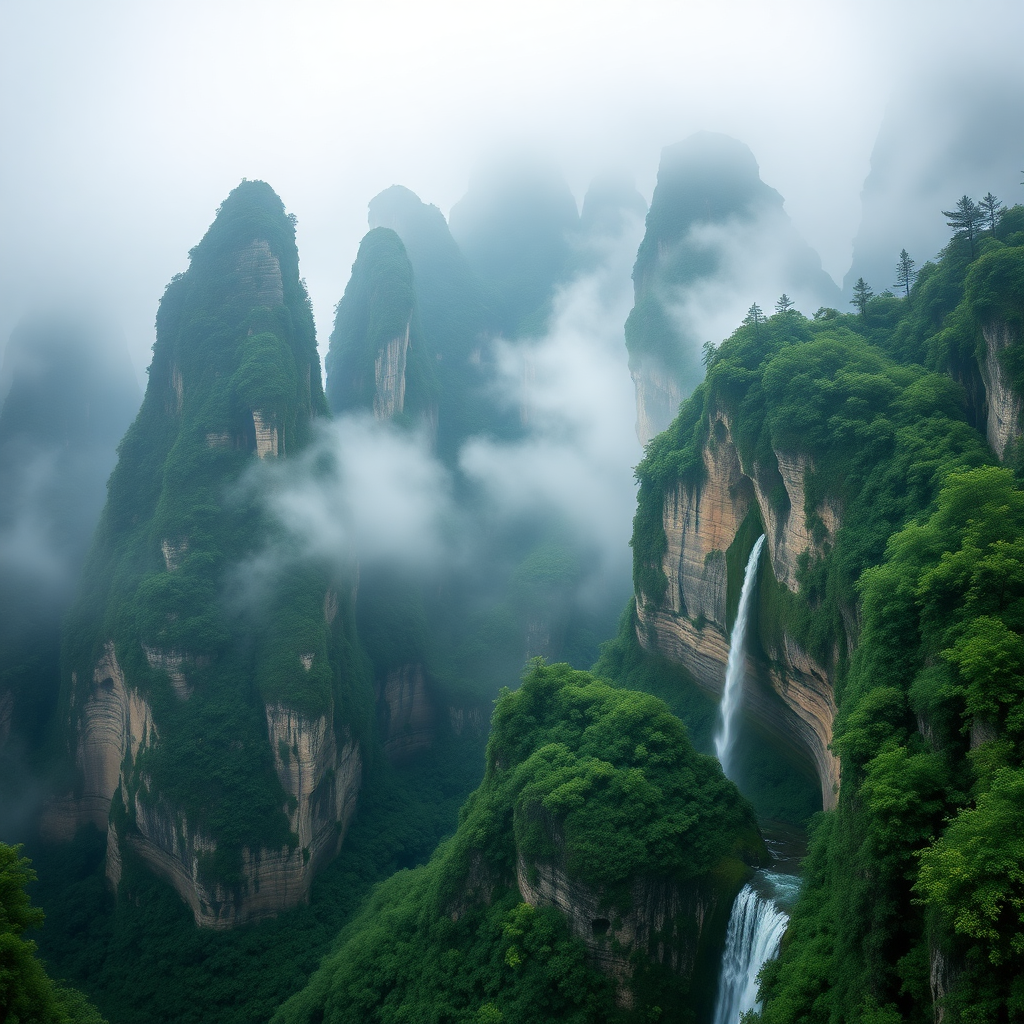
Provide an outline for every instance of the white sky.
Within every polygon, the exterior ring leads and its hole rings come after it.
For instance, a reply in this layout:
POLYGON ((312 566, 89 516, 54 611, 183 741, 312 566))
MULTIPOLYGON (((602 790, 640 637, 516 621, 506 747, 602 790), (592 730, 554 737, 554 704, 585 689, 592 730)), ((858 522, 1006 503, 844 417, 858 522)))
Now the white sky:
POLYGON ((792 0, 788 2, 632 0, 476 2, 200 0, 0 0, 0 345, 33 298, 78 288, 109 301, 124 324, 140 378, 144 379, 158 298, 213 218, 216 207, 242 177, 267 179, 298 219, 301 267, 311 289, 322 347, 366 222, 366 204, 379 190, 399 182, 447 212, 463 193, 476 163, 494 148, 522 144, 551 150, 580 200, 590 177, 611 164, 629 169, 649 199, 661 148, 701 129, 727 132, 751 146, 765 181, 783 193, 790 214, 837 281, 846 272, 859 217, 859 195, 887 99, 902 82, 949 62, 1015 65, 1024 31, 1024 4, 994 0, 970 5, 942 0, 792 0))

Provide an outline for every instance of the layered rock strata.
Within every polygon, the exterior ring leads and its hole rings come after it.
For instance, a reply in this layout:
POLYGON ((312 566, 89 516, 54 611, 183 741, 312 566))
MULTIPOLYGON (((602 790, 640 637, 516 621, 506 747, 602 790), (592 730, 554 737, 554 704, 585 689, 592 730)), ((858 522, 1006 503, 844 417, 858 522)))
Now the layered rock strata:
MULTIPOLYGON (((667 544, 661 565, 669 584, 659 603, 638 595, 638 637, 644 648, 681 665, 710 693, 721 695, 729 650, 726 553, 755 502, 765 528, 768 565, 761 571, 771 571, 779 583, 796 592, 796 566, 801 553, 821 550, 805 521, 805 475, 811 467, 805 456, 776 452, 779 472, 789 503, 769 500, 775 476, 745 470, 733 440, 728 416, 721 412, 711 415, 711 438, 703 451, 705 475, 700 485, 679 484, 664 494, 663 521, 667 544)), ((748 667, 762 685, 744 689, 746 710, 775 734, 795 742, 816 767, 825 809, 835 805, 839 779, 838 761, 829 749, 836 704, 828 670, 820 665, 787 634, 779 642, 765 641, 766 666, 748 658, 748 667)), ((831 542, 840 523, 841 509, 828 504, 815 510, 825 529, 821 544, 831 542)))

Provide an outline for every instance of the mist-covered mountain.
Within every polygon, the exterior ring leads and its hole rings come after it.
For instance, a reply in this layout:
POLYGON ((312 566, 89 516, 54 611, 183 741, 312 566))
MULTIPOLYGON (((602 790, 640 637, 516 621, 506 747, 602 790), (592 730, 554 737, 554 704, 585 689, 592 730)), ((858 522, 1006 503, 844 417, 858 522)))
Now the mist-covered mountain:
POLYGON ((635 303, 626 325, 626 339, 637 396, 637 435, 644 444, 671 422, 680 402, 703 377, 702 348, 707 341, 716 344, 755 302, 767 310, 784 293, 803 310, 839 305, 839 290, 822 268, 820 259, 800 236, 785 211, 783 197, 760 179, 757 163, 747 145, 724 135, 704 131, 664 149, 644 235, 633 271, 635 303))
POLYGON ((566 279, 572 249, 571 240, 579 225, 579 214, 574 197, 563 177, 553 167, 514 160, 485 167, 473 177, 466 195, 452 207, 448 224, 470 267, 486 289, 496 328, 508 338, 541 329, 556 287, 566 279))
MULTIPOLYGON (((379 448, 378 476, 404 451, 439 484, 429 496, 408 494, 406 500, 437 507, 439 529, 420 548, 430 556, 403 560, 394 553, 409 537, 360 553, 359 629, 374 667, 375 685, 388 722, 406 722, 404 740, 388 726, 390 749, 429 746, 432 729, 471 696, 483 709, 502 686, 513 683, 526 659, 540 655, 587 666, 596 656, 598 638, 616 619, 627 580, 621 558, 612 577, 596 539, 575 529, 561 504, 576 497, 551 492, 544 447, 567 428, 549 417, 548 402, 575 416, 571 402, 601 403, 601 394, 580 394, 576 378, 607 357, 597 346, 563 361, 559 310, 576 288, 601 288, 614 297, 621 293, 643 202, 629 183, 613 178, 588 193, 586 231, 575 216, 550 223, 551 190, 547 181, 506 170, 498 188, 465 199, 480 215, 474 244, 509 265, 528 259, 539 238, 559 253, 559 291, 548 274, 545 305, 533 309, 531 334, 508 339, 503 332, 500 302, 455 241, 441 212, 398 185, 370 201, 370 223, 337 310, 327 358, 327 393, 341 430, 354 429, 379 448), (499 468, 512 461, 533 465, 541 480, 522 479, 523 497, 510 502, 503 491, 518 484, 499 468), (609 594, 586 592, 594 579, 608 581, 609 594), (514 232, 501 205, 506 200, 516 212, 514 232), (522 233, 522 218, 533 224, 533 241, 522 233)), ((568 473, 581 458, 575 438, 564 453, 568 473)), ((606 517, 606 510, 581 508, 576 515, 606 517)), ((505 298, 519 294, 510 278, 505 298)), ((613 344, 621 362, 621 333, 613 344)))
POLYGON ((275 912, 304 898, 316 868, 336 853, 355 805, 361 779, 366 712, 359 713, 363 681, 352 647, 349 583, 300 557, 281 563, 262 589, 244 572, 274 532, 244 480, 249 473, 258 482, 263 461, 293 458, 310 442, 316 418, 326 416, 311 310, 298 274, 293 223, 269 185, 246 180, 226 198, 204 239, 191 251, 188 271, 173 278, 160 304, 149 383, 140 413, 123 441, 80 594, 64 631, 62 735, 74 772, 72 793, 52 806, 45 826, 51 834, 69 835, 83 822, 108 832, 107 878, 116 886, 125 858, 138 858, 172 883, 200 923, 222 927, 275 912))
POLYGON ((436 1017, 470 1021, 710 1019, 751 905, 769 906, 782 942, 755 999, 757 961, 745 975, 746 1006, 769 1022, 1014 1019, 1021 973, 1014 836, 1021 813, 1021 454, 1024 207, 997 213, 994 230, 948 238, 940 260, 920 266, 903 295, 863 296, 855 314, 827 304, 837 293, 741 143, 705 134, 668 149, 641 243, 642 200, 624 179, 598 178, 576 216, 557 178, 523 170, 477 179, 454 222, 397 185, 371 201, 370 224, 337 307, 324 395, 290 217, 267 184, 243 181, 163 297, 146 401, 124 439, 77 603, 64 627, 61 729, 69 773, 42 826, 69 845, 48 848, 56 922, 47 941, 61 969, 127 1020, 182 1020, 199 990, 224 1021, 436 1017), (799 899, 774 904, 757 828, 803 830, 816 811, 799 899), (710 758, 724 677, 743 680, 728 782, 710 758), (669 427, 649 441, 631 486, 636 412, 653 430, 654 388, 665 411, 692 385, 669 427), (133 985, 122 964, 138 947, 147 959, 146 985, 133 985), (632 513, 633 600, 623 591, 626 526, 632 513), (518 693, 505 692, 533 654, 574 664, 532 664, 518 693), (488 758, 479 749, 497 695, 488 758), (444 832, 455 835, 417 869, 444 832))

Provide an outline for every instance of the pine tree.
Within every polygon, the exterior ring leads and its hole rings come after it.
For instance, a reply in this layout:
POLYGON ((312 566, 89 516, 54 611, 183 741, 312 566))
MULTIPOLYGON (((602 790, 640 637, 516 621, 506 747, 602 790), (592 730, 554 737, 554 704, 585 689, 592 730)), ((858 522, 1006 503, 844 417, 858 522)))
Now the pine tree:
POLYGON ((794 301, 785 293, 783 293, 776 302, 775 307, 776 313, 785 313, 794 307, 794 301))
POLYGON ((749 308, 743 321, 743 325, 753 325, 755 329, 755 336, 759 338, 759 331, 760 325, 764 320, 764 316, 763 312, 757 303, 753 303, 749 308))
POLYGON ((918 273, 914 270, 915 262, 909 255, 905 248, 900 252, 896 270, 896 281, 893 287, 904 290, 907 298, 909 299, 910 289, 918 273))
POLYGON ((869 301, 873 295, 873 291, 861 276, 855 284, 853 288, 854 297, 849 303, 856 306, 860 315, 864 316, 866 312, 866 308, 869 301))
POLYGON ((947 219, 947 225, 954 229, 954 237, 966 237, 970 246, 972 260, 975 254, 974 239, 982 219, 982 208, 969 197, 965 195, 958 201, 955 209, 951 211, 941 211, 947 219))
POLYGON ((1005 205, 1001 203, 999 199, 990 192, 977 204, 981 210, 983 219, 988 222, 990 233, 994 238, 998 224, 1006 210, 1005 205))

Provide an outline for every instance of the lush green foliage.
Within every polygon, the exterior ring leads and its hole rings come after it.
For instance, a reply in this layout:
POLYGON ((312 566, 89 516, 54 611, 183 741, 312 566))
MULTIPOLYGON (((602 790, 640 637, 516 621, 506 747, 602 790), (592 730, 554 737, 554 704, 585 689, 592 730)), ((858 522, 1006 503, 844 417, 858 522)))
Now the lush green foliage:
POLYGON ((340 584, 325 569, 293 559, 274 575, 265 601, 246 573, 273 535, 255 487, 239 487, 243 474, 256 472, 257 418, 276 432, 280 457, 305 445, 313 418, 326 412, 310 305, 299 276, 293 222, 267 184, 245 181, 227 197, 209 231, 191 253, 191 268, 171 282, 160 305, 149 386, 140 413, 124 438, 78 601, 64 628, 64 713, 72 737, 96 666, 110 644, 125 676, 152 706, 159 740, 147 736, 129 772, 129 790, 120 801, 130 828, 135 794, 218 839, 217 855, 207 867, 224 881, 235 881, 242 846, 280 848, 293 843, 284 809, 285 800, 266 737, 265 703, 280 702, 312 715, 343 711, 357 735, 370 723, 365 671, 355 651, 351 609, 343 606, 333 625, 324 620, 324 595, 340 584), (188 700, 175 691, 167 666, 176 659, 188 683, 188 700), (73 677, 81 693, 72 708, 73 677))
POLYGON ((1005 332, 1012 342, 997 355, 1014 391, 1024 394, 1019 366, 1024 308, 1024 236, 1013 229, 1018 207, 984 238, 956 237, 938 262, 925 264, 905 298, 862 295, 857 316, 822 311, 811 323, 791 312, 749 318, 730 339, 707 353, 708 374, 667 432, 651 443, 637 472, 641 490, 634 530, 635 579, 641 599, 660 600, 663 594, 661 510, 666 492, 680 484, 699 489, 704 481, 703 451, 721 441, 714 421, 725 412, 744 472, 755 479, 777 512, 786 512, 776 456, 805 458, 805 508, 796 510, 816 544, 798 567, 799 594, 763 578, 757 632, 774 645, 784 631, 833 671, 839 708, 832 742, 843 766, 840 805, 815 823, 805 882, 780 959, 765 969, 765 1021, 931 1021, 936 992, 951 1021, 1018 1020, 1024 1017, 1021 848, 1018 834, 1024 788, 1024 683, 1024 499, 1010 469, 999 469, 976 427, 984 425, 982 366, 991 355, 983 331, 1005 332), (841 525, 833 538, 825 528, 823 509, 838 513, 841 525))
MULTIPOLYGON (((840 806, 816 825, 804 883, 781 959, 765 970, 765 1021, 931 1021, 936 995, 948 1021, 1024 1020, 1024 925, 1019 827, 1024 806, 1024 722, 1020 710, 1024 687, 1024 496, 1011 471, 947 457, 935 443, 915 444, 902 462, 908 483, 907 524, 888 538, 884 560, 863 569, 858 585, 861 630, 841 696, 833 743, 843 762, 840 806)), ((971 264, 964 244, 952 244, 939 265, 924 267, 888 350, 918 355, 966 380, 976 375, 986 354, 981 328, 1005 325, 1018 340, 1000 358, 1017 356, 1024 302, 1021 292, 1019 248, 984 237, 971 264)), ((921 376, 898 392, 902 404, 950 411, 949 397, 921 376)))
POLYGON ((742 326, 716 351, 705 382, 683 405, 673 427, 651 442, 637 471, 640 487, 633 539, 637 591, 657 601, 665 589, 660 560, 665 544, 660 512, 666 491, 680 482, 699 489, 703 473, 702 450, 719 411, 728 413, 745 472, 757 478, 779 511, 785 511, 789 501, 779 472, 776 453, 799 455, 810 460, 805 480, 806 507, 791 512, 804 518, 816 537, 826 537, 819 511, 825 503, 843 510, 843 524, 834 541, 801 567, 801 601, 782 600, 779 611, 793 636, 824 664, 848 648, 843 617, 856 603, 855 583, 863 570, 881 559, 888 536, 932 500, 943 477, 955 468, 975 466, 992 459, 982 440, 965 420, 962 394, 948 377, 910 365, 898 365, 852 329, 859 317, 808 321, 793 310, 775 314, 762 324, 742 326))
POLYGON ((933 956, 942 955, 950 989, 947 1007, 959 1021, 1017 1019, 1023 1007, 1016 982, 1024 944, 1020 894, 1018 823, 1020 811, 1023 724, 1020 719, 1024 634, 1024 498, 1008 470, 988 467, 950 476, 930 517, 892 536, 885 562, 862 576, 863 630, 850 673, 834 738, 844 764, 840 810, 821 826, 812 847, 806 896, 798 905, 786 957, 769 974, 771 998, 765 1020, 796 1020, 814 1002, 821 1019, 838 1020, 868 1012, 869 1004, 890 1005, 906 1020, 930 1020, 929 971, 933 956))
POLYGON ((36 943, 24 937, 25 932, 43 926, 43 912, 31 905, 26 886, 35 879, 35 872, 30 868, 28 859, 21 856, 21 847, 0 843, 0 1015, 7 1024, 105 1024, 99 1014, 78 991, 52 982, 36 954, 36 943))
MULTIPOLYGON (((345 932, 307 989, 282 1008, 280 1022, 437 1020, 582 1021, 619 1019, 612 983, 589 967, 581 941, 570 937, 558 912, 523 904, 515 886, 517 864, 556 863, 571 879, 596 891, 609 910, 628 911, 631 882, 654 876, 683 884, 710 884, 723 891, 725 906, 744 875, 743 858, 756 859, 764 853, 750 810, 713 758, 692 751, 681 723, 653 696, 615 689, 565 665, 534 663, 518 692, 505 691, 496 705, 484 781, 462 809, 459 830, 425 868, 390 879, 345 932)), ((638 993, 638 1019, 653 1008, 654 994, 673 1019, 693 1019, 687 979, 660 977, 638 993)))
MULTIPOLYGON (((593 670, 594 674, 624 688, 652 694, 663 700, 686 725, 688 734, 697 750, 714 756, 714 735, 718 722, 718 705, 706 691, 702 690, 683 668, 657 655, 647 653, 640 645, 635 604, 632 600, 620 619, 618 636, 602 645, 600 658, 593 670)), ((759 819, 801 825, 820 807, 821 795, 818 779, 809 765, 794 758, 792 752, 779 749, 777 742, 759 733, 753 722, 743 721, 736 747, 734 770, 738 786, 756 809, 759 819)))

